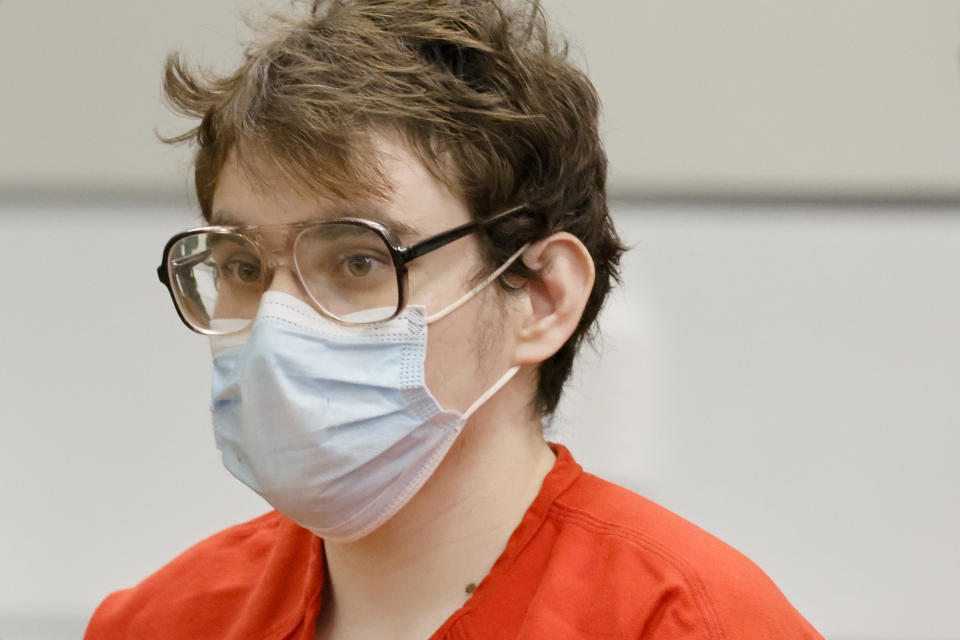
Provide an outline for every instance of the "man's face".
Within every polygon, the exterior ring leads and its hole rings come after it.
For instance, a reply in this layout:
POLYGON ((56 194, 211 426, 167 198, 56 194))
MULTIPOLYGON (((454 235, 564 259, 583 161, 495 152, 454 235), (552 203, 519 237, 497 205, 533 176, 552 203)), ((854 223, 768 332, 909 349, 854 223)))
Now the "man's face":
MULTIPOLYGON (((404 246, 471 220, 465 203, 431 175, 419 160, 401 145, 386 138, 379 138, 378 147, 383 156, 384 171, 392 186, 392 192, 382 201, 344 203, 299 194, 281 179, 271 180, 269 169, 263 169, 263 180, 252 181, 231 157, 221 172, 213 200, 212 222, 251 225, 274 225, 348 216, 369 217, 394 229, 404 246)), ((497 284, 490 284, 459 310, 429 326, 425 381, 443 408, 463 411, 491 384, 511 366, 508 337, 490 341, 486 336, 497 335, 497 324, 503 320, 504 300, 496 291, 497 284)), ((441 310, 470 290, 482 265, 477 237, 471 235, 408 263, 409 290, 408 305, 425 305, 428 315, 441 310)), ((277 266, 269 287, 310 302, 289 266, 277 266)))

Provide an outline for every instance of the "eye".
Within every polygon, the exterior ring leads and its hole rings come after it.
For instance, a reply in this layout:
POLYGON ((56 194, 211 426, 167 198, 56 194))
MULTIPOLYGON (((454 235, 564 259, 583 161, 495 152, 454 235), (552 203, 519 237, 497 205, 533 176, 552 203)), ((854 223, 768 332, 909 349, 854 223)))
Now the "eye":
POLYGON ((344 266, 351 276, 358 277, 364 277, 368 275, 374 267, 374 258, 363 255, 353 255, 345 257, 344 266))
POLYGON ((236 281, 244 283, 255 283, 259 281, 261 276, 261 271, 259 263, 245 260, 234 259, 227 262, 220 267, 220 271, 224 276, 229 277, 236 281))

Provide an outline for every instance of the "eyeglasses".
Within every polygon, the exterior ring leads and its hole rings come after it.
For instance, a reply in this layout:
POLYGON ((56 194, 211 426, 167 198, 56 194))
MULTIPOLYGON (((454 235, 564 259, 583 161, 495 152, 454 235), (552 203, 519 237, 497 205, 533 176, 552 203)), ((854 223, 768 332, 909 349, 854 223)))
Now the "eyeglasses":
POLYGON ((277 262, 268 259, 277 254, 292 256, 292 270, 319 312, 342 325, 362 325, 391 320, 404 309, 407 299, 407 263, 500 220, 526 210, 528 205, 520 205, 483 220, 464 224, 404 247, 389 228, 377 222, 360 218, 344 218, 287 225, 238 226, 210 226, 191 230, 175 235, 166 243, 161 264, 157 270, 160 281, 167 287, 179 316, 188 328, 204 335, 221 335, 242 331, 251 325, 277 262), (276 249, 278 233, 285 241, 280 249, 276 249))

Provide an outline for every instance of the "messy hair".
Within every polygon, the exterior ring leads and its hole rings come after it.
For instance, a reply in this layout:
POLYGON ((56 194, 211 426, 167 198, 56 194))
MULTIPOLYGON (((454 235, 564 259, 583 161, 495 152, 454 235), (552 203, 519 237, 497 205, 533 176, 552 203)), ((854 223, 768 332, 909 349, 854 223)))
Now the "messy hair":
MULTIPOLYGON (((619 260, 624 249, 612 224, 606 201, 607 159, 598 134, 599 99, 587 76, 568 62, 566 42, 554 42, 538 0, 321 0, 279 18, 246 48, 240 67, 225 75, 191 69, 177 53, 167 58, 164 80, 165 97, 176 111, 201 120, 196 128, 165 141, 194 143, 195 188, 204 217, 209 218, 218 178, 229 154, 239 160, 250 175, 257 171, 253 158, 264 159, 298 191, 342 199, 384 196, 391 187, 374 150, 373 131, 394 131, 431 173, 464 200, 476 220, 525 202, 529 212, 490 226, 481 236, 485 262, 490 266, 502 263, 521 246, 562 230, 582 240, 595 264, 596 278, 584 312, 574 333, 559 351, 539 366, 535 408, 541 416, 554 412, 581 342, 589 335, 612 284, 619 280, 619 260)), ((517 260, 507 273, 527 279, 539 277, 517 260)), ((517 278, 503 278, 500 285, 507 290, 517 278)))

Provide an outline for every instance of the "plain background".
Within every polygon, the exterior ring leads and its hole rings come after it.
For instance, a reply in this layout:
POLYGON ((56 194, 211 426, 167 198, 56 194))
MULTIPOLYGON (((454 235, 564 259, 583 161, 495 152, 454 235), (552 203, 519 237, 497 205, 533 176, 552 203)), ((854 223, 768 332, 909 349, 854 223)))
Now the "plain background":
MULTIPOLYGON (((722 537, 759 563, 807 618, 831 640, 960 639, 960 472, 954 458, 960 448, 960 299, 960 184, 960 1, 909 0, 713 1, 551 0, 545 6, 574 41, 573 55, 595 80, 605 103, 604 136, 610 152, 614 219, 633 249, 624 260, 624 282, 604 312, 596 351, 586 351, 551 430, 589 470, 636 490, 722 537)), ((207 417, 209 357, 205 341, 183 329, 154 273, 166 237, 197 222, 189 196, 188 152, 157 144, 153 128, 170 133, 186 126, 165 112, 158 91, 163 56, 175 47, 222 69, 235 62, 244 28, 239 17, 256 3, 202 1, 47 3, 0 0, 0 289, 4 297, 0 325, 0 639, 77 638, 94 607, 109 591, 135 583, 196 540, 267 508, 221 467, 207 417)))

